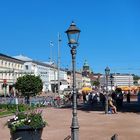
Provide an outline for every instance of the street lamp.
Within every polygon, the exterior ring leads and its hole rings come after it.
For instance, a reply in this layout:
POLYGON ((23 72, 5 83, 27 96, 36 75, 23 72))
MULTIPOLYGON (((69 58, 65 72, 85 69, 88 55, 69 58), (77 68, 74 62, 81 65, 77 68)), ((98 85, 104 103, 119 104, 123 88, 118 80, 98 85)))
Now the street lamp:
POLYGON ((113 78, 113 74, 110 74, 110 78, 111 88, 111 94, 112 92, 113 80, 114 76, 113 78))
POLYGON ((105 102, 106 100, 105 105, 105 114, 109 113, 108 112, 108 78, 110 74, 110 70, 109 67, 106 67, 105 69, 106 83, 106 97, 105 95, 106 99, 105 102))
POLYGON ((71 49, 72 60, 72 64, 73 78, 73 83, 72 96, 73 94, 72 114, 73 116, 72 117, 71 132, 71 139, 74 140, 78 140, 79 138, 79 127, 77 115, 77 100, 76 85, 76 79, 75 72, 76 64, 75 66, 76 62, 75 64, 76 60, 75 61, 76 57, 76 49, 78 45, 78 38, 79 40, 80 31, 76 26, 74 22, 72 22, 70 26, 66 32, 65 33, 67 34, 68 40, 68 44, 71 49))

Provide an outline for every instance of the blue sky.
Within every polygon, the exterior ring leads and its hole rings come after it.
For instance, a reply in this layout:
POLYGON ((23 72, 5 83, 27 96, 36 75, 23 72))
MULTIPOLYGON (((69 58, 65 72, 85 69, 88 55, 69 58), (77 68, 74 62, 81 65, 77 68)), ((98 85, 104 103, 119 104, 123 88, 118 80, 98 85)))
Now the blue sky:
POLYGON ((57 59, 57 40, 58 32, 60 32, 62 40, 61 45, 61 67, 71 67, 71 60, 70 49, 67 44, 67 37, 65 32, 71 23, 71 21, 75 21, 76 25, 81 29, 80 40, 79 39, 80 44, 77 50, 77 68, 82 67, 85 59, 86 59, 94 72, 99 72, 104 73, 105 66, 109 66, 112 72, 134 73, 140 75, 140 54, 139 56, 140 48, 140 0, 11 0, 0 1, 0 48, 2 53, 12 56, 22 54, 29 57, 39 61, 48 61, 51 53, 50 46, 50 41, 53 41, 54 46, 52 50, 53 54, 53 59, 57 59))

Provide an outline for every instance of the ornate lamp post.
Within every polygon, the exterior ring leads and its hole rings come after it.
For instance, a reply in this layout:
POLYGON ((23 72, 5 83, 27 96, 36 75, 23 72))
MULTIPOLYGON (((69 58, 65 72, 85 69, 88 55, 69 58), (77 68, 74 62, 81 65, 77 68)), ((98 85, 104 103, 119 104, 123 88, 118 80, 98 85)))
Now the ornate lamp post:
POLYGON ((105 107, 105 114, 109 113, 108 112, 108 78, 110 74, 110 70, 109 67, 106 67, 105 69, 106 83, 106 94, 105 107))
POLYGON ((72 64, 73 78, 73 93, 72 91, 73 97, 72 113, 73 116, 72 117, 71 132, 71 139, 74 140, 78 140, 79 138, 79 127, 77 115, 77 100, 76 85, 76 78, 75 74, 76 64, 76 49, 78 45, 78 41, 80 33, 80 31, 76 26, 74 22, 72 22, 70 26, 66 32, 66 33, 68 37, 68 44, 71 49, 72 60, 72 64))
POLYGON ((111 94, 112 92, 113 80, 114 76, 113 78, 113 74, 110 74, 110 78, 111 88, 111 94))

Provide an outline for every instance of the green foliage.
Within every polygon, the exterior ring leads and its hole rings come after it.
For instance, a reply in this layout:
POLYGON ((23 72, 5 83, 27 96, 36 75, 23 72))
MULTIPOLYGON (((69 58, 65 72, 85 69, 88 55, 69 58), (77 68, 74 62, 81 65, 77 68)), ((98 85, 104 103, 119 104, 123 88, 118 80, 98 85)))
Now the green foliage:
POLYGON ((7 121, 9 122, 5 123, 7 124, 11 131, 17 131, 15 130, 21 127, 27 127, 27 126, 32 129, 37 129, 43 127, 45 127, 46 123, 46 121, 44 121, 41 114, 42 114, 42 111, 41 110, 37 111, 39 110, 36 110, 32 111, 26 113, 22 113, 24 112, 16 114, 17 115, 13 118, 7 121))
POLYGON ((140 79, 140 76, 136 75, 133 75, 134 82, 135 81, 136 81, 140 79))
POLYGON ((135 86, 136 85, 138 84, 138 81, 135 81, 133 82, 135 86))
POLYGON ((31 96, 35 96, 41 92, 43 87, 43 85, 42 81, 39 76, 29 75, 25 75, 23 76, 18 78, 16 84, 15 83, 15 87, 20 93, 21 91, 21 93, 25 98, 25 96, 29 97, 31 96))
POLYGON ((7 109, 7 104, 0 104, 0 109, 7 109))
POLYGON ((18 107, 18 111, 21 112, 26 110, 30 108, 28 105, 22 104, 17 105, 15 104, 7 104, 7 108, 5 109, 10 110, 17 111, 17 107, 18 107))
POLYGON ((118 93, 122 92, 122 89, 121 88, 117 88, 116 87, 115 92, 118 93))
POLYGON ((100 82, 98 81, 94 81, 93 84, 93 86, 99 86, 100 84, 100 82))
POLYGON ((134 83, 134 85, 137 85, 138 83, 139 78, 140 80, 140 76, 136 75, 133 75, 134 83))
POLYGON ((17 112, 17 108, 18 108, 18 112, 23 112, 29 110, 35 109, 36 107, 35 106, 31 106, 23 104, 16 105, 14 104, 0 104, 0 116, 11 114, 12 114, 17 112))
POLYGON ((5 116, 10 115, 14 113, 12 111, 2 110, 0 112, 0 116, 4 116, 7 115, 5 116))
POLYGON ((35 112, 31 113, 28 117, 30 121, 31 119, 30 126, 35 129, 36 128, 38 128, 44 125, 44 122, 42 118, 41 113, 33 113, 35 112))

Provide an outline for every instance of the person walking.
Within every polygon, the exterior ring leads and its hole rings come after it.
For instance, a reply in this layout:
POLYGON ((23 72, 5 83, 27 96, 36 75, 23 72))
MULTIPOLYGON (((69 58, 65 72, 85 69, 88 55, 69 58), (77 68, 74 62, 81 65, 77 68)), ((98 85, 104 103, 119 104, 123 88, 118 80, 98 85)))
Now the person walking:
POLYGON ((85 104, 87 100, 86 99, 86 93, 84 92, 82 92, 83 100, 83 104, 85 104))
POLYGON ((137 95, 138 103, 140 103, 140 91, 139 89, 137 95))
POLYGON ((130 91, 128 91, 127 96, 127 103, 130 103, 130 91))

